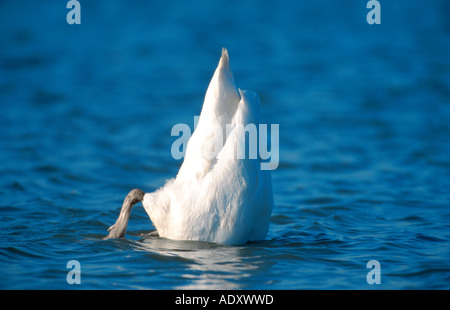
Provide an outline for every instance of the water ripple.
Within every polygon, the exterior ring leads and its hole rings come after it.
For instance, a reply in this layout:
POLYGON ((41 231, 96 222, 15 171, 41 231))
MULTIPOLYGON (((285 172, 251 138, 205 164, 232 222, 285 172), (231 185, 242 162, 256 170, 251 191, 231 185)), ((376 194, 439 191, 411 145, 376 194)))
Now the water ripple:
POLYGON ((150 5, 134 5, 124 1, 100 1, 83 3, 93 17, 88 28, 60 27, 61 13, 51 2, 2 2, 0 13, 1 32, 0 65, 0 217, 0 288, 5 289, 313 289, 449 289, 450 224, 450 173, 449 44, 443 0, 423 7, 401 0, 401 11, 385 6, 386 13, 396 17, 395 27, 389 21, 376 29, 367 26, 355 7, 344 8, 337 2, 328 3, 328 10, 308 1, 285 1, 275 7, 268 2, 255 7, 248 2, 239 2, 239 10, 232 3, 175 1, 158 5, 157 11, 150 5), (151 235, 154 228, 140 204, 133 209, 125 240, 102 240, 117 217, 125 195, 136 186, 152 192, 176 174, 181 163, 170 156, 170 148, 176 137, 169 135, 173 125, 184 122, 193 128, 193 116, 200 112, 205 89, 223 45, 229 49, 236 81, 261 94, 261 116, 265 123, 280 124, 280 164, 272 174, 275 206, 266 240, 233 247, 200 242, 173 241, 151 235), (381 263, 382 284, 376 287, 366 284, 367 262, 374 259, 381 263), (67 285, 67 261, 79 260, 82 272, 81 286, 67 285), (419 16, 412 24, 407 20, 410 16, 419 16), (41 23, 33 23, 39 15, 41 23))

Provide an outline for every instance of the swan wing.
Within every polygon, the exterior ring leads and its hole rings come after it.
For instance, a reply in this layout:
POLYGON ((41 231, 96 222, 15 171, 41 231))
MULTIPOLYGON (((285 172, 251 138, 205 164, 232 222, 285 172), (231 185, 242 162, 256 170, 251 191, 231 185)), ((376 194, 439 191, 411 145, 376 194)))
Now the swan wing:
POLYGON ((172 239, 199 240, 228 244, 237 244, 252 240, 263 240, 268 230, 270 216, 273 206, 272 184, 269 170, 262 170, 259 155, 250 152, 257 146, 258 137, 257 133, 259 122, 259 110, 260 100, 256 93, 248 91, 237 91, 229 65, 228 52, 223 48, 221 58, 208 88, 197 127, 188 143, 184 161, 176 178, 168 181, 165 186, 153 193, 144 195, 143 204, 160 236, 172 239), (245 152, 247 143, 249 152, 245 152))
POLYGON ((230 67, 228 53, 226 49, 224 48, 218 65, 208 87, 197 126, 188 143, 186 150, 184 161, 177 176, 177 180, 184 180, 201 179, 209 171, 216 160, 216 156, 223 146, 226 133, 225 129, 234 115, 240 99, 230 67))
POLYGON ((256 93, 248 91, 240 91, 241 99, 232 120, 231 129, 224 146, 218 155, 218 159, 211 172, 207 174, 203 188, 201 200, 210 202, 213 210, 210 214, 215 214, 215 218, 211 219, 212 227, 208 231, 216 233, 210 237, 213 241, 223 243, 241 243, 250 240, 260 240, 265 237, 269 224, 270 213, 273 207, 272 187, 270 171, 261 171, 259 156, 250 156, 251 150, 246 154, 239 154, 243 147, 244 152, 246 143, 251 149, 253 140, 257 141, 257 127, 259 123, 259 110, 260 100, 256 93), (248 140, 246 134, 248 129, 248 140))

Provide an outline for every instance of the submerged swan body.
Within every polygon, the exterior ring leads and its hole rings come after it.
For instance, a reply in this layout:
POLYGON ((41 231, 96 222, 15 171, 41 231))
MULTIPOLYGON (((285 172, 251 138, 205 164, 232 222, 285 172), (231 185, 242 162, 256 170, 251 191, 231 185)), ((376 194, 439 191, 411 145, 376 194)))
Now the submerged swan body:
POLYGON ((259 125, 259 97, 255 92, 237 90, 230 67, 227 49, 223 49, 221 58, 207 90, 198 124, 187 145, 184 161, 176 177, 167 181, 165 185, 153 193, 145 193, 138 189, 133 190, 127 195, 116 223, 110 227, 108 238, 122 238, 125 234, 131 208, 137 202, 141 201, 160 237, 178 240, 194 240, 228 244, 236 244, 265 239, 273 206, 272 184, 270 170, 260 170, 260 159, 240 159, 236 156, 238 147, 245 137, 238 129, 249 124, 259 125), (219 136, 225 137, 223 143, 215 144, 219 136))

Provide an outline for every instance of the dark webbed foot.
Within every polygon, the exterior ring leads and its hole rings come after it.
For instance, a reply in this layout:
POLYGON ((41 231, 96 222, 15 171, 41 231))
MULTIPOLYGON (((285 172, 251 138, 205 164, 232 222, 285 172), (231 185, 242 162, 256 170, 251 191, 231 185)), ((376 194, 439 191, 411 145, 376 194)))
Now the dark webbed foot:
POLYGON ((110 239, 121 238, 125 236, 128 222, 132 207, 137 203, 143 200, 145 194, 142 190, 138 189, 134 189, 130 191, 124 200, 119 216, 115 224, 108 228, 109 234, 103 239, 110 239))

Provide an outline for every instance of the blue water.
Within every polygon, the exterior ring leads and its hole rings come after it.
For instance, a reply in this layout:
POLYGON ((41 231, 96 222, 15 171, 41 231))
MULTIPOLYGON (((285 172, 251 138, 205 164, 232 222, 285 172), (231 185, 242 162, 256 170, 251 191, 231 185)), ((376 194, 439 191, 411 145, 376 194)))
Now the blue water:
POLYGON ((366 24, 366 1, 118 1, 81 1, 81 25, 66 24, 66 1, 4 1, 0 2, 0 289, 446 289, 450 288, 450 21, 449 1, 381 1, 381 25, 366 24), (266 241, 238 246, 226 246, 208 243, 173 241, 147 235, 154 229, 140 204, 133 209, 126 239, 103 241, 107 228, 115 221, 126 193, 136 187, 153 192, 176 174, 182 162, 171 157, 171 127, 184 122, 193 128, 193 116, 199 114, 206 89, 224 46, 228 49, 237 86, 260 93, 263 123, 280 124, 280 165, 272 172, 275 205, 266 241), (78 260, 81 266, 81 284, 69 285, 66 280, 69 260, 78 260), (380 261, 381 284, 367 284, 368 260, 380 261))

